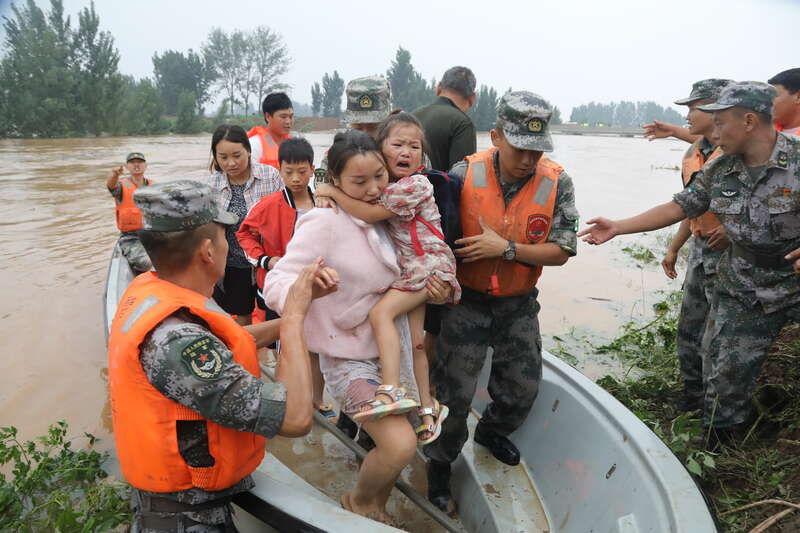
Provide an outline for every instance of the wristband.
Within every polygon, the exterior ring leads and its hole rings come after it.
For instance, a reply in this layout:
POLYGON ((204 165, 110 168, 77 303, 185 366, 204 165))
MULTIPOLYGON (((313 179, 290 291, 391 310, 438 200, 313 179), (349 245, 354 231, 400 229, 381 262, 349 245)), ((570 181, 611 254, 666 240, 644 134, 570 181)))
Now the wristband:
POLYGON ((258 262, 258 266, 266 270, 270 270, 268 266, 271 259, 271 257, 267 255, 263 255, 259 258, 258 262))

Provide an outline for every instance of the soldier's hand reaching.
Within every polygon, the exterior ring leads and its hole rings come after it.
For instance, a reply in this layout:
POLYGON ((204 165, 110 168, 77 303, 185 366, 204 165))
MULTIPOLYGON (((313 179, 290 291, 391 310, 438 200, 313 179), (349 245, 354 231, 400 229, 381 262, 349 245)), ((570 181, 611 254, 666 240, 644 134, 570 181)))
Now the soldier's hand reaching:
POLYGON ((666 275, 670 279, 675 279, 677 276, 677 272, 675 268, 678 256, 677 252, 668 249, 661 263, 663 269, 666 275))
POLYGON ((800 248, 784 256, 788 260, 793 261, 793 269, 796 274, 800 274, 800 248))
POLYGON ((642 126, 644 137, 651 141, 655 139, 669 138, 674 135, 675 129, 674 131, 675 125, 658 121, 653 121, 652 123, 642 126))
POLYGON ((480 235, 462 238, 455 241, 455 245, 462 245, 463 247, 454 250, 455 255, 461 258, 466 262, 471 262, 483 259, 501 257, 508 245, 508 240, 501 237, 497 233, 484 223, 483 218, 479 216, 479 223, 483 231, 480 235))
POLYGON ((717 251, 726 249, 730 244, 726 231, 723 225, 721 224, 708 232, 708 239, 707 243, 710 249, 717 251))
POLYGON ((608 241, 615 237, 618 233, 616 226, 616 222, 606 218, 598 217, 588 221, 592 226, 585 229, 577 233, 577 237, 584 237, 582 241, 592 244, 598 245, 608 241))
POLYGON ((329 294, 337 289, 338 275, 333 269, 324 267, 324 260, 320 257, 304 268, 289 290, 283 308, 282 317, 287 318, 292 316, 304 318, 307 313, 312 299, 329 294))

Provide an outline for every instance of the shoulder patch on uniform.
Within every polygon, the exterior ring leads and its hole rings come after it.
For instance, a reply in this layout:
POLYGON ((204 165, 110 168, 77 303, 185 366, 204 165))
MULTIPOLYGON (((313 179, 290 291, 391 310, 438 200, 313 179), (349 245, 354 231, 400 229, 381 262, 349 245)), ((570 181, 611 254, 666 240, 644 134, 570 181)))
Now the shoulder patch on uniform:
POLYGON ((780 151, 778 154, 777 163, 779 167, 784 169, 787 168, 788 162, 788 154, 784 151, 780 151))
POLYGON ((201 380, 210 381, 216 380, 220 377, 223 367, 222 357, 216 347, 216 341, 208 336, 202 336, 189 343, 181 352, 181 360, 187 367, 192 374, 201 380))

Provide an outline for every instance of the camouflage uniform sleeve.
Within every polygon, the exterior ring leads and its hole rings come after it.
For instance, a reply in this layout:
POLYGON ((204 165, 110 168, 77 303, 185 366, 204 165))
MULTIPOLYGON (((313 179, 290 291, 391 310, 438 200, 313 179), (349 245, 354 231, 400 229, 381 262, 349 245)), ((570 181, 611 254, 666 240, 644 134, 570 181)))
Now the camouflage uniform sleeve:
POLYGON ((710 203, 710 197, 707 176, 702 169, 696 175, 694 179, 680 192, 673 196, 673 201, 679 205, 688 218, 695 218, 703 214, 709 209, 710 203))
POLYGON ((122 199, 122 184, 118 182, 115 188, 113 189, 108 189, 109 192, 114 199, 119 203, 122 199))
POLYGON ((150 383, 168 398, 194 410, 213 422, 236 430, 256 433, 269 438, 276 435, 283 421, 285 412, 286 390, 282 383, 264 383, 234 361, 232 353, 223 342, 202 325, 185 320, 191 315, 178 313, 165 320, 148 335, 142 345, 140 358, 143 369, 150 383))
POLYGON ((579 215, 575 205, 575 197, 573 181, 566 172, 562 171, 558 178, 557 193, 551 229, 546 242, 557 244, 570 256, 575 256, 577 252, 577 238, 576 234, 578 230, 579 215))
POLYGON ((466 175, 468 167, 468 164, 466 160, 461 160, 453 165, 451 169, 447 173, 451 178, 456 179, 463 185, 466 175))

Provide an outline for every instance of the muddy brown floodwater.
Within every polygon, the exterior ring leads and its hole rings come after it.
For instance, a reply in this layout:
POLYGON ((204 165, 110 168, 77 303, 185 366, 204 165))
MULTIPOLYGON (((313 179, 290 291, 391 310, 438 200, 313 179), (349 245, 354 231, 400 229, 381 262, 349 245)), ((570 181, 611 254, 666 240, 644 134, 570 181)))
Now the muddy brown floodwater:
MULTIPOLYGON (((112 447, 107 406, 105 337, 101 304, 108 261, 116 235, 113 202, 104 185, 106 174, 131 151, 142 151, 148 160, 147 176, 158 182, 180 178, 203 179, 208 173, 210 135, 48 140, 0 140, 0 348, 0 425, 16 425, 25 439, 43 433, 52 421, 67 419, 73 435, 89 432, 101 437, 101 448, 112 447)), ((624 320, 647 316, 660 288, 679 289, 679 281, 669 282, 656 265, 640 270, 620 249, 641 238, 625 237, 598 248, 580 244, 577 256, 562 267, 545 269, 540 282, 541 324, 545 347, 554 347, 553 336, 565 337, 572 331, 601 340, 611 338, 624 320)), ((562 165, 574 180, 581 223, 594 216, 625 217, 667 200, 681 187, 678 171, 666 168, 678 165, 686 145, 678 141, 649 142, 639 138, 561 136, 554 136, 556 151, 551 157, 562 165)), ((591 353, 574 353, 582 370, 593 379, 615 365, 591 353)), ((309 134, 318 162, 333 138, 330 133, 309 134)), ((478 148, 489 146, 488 136, 481 134, 478 148)), ((643 242, 655 247, 654 235, 643 237, 643 242)))

